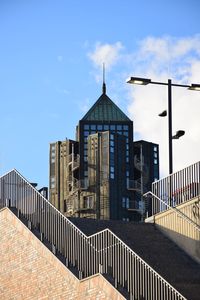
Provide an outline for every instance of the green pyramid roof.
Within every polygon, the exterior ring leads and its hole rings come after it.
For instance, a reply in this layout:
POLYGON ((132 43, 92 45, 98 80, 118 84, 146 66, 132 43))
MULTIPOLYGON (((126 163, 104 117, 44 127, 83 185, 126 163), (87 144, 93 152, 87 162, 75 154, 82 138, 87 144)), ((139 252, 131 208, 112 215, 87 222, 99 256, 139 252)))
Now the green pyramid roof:
POLYGON ((82 119, 82 120, 95 121, 130 121, 130 120, 121 110, 106 94, 105 91, 105 89, 103 89, 103 93, 96 102, 89 110, 86 114, 82 119))

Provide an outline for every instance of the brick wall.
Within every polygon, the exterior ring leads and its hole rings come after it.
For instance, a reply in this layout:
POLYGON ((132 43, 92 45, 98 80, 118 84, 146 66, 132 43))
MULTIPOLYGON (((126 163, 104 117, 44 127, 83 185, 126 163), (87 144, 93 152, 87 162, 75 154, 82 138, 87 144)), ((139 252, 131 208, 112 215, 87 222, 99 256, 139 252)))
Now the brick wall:
POLYGON ((121 300, 125 298, 106 281, 103 276, 98 274, 87 279, 79 281, 53 254, 39 241, 8 208, 0 210, 0 299, 26 300, 31 299, 49 299, 53 300, 60 299, 78 299, 96 300, 106 299, 121 300))

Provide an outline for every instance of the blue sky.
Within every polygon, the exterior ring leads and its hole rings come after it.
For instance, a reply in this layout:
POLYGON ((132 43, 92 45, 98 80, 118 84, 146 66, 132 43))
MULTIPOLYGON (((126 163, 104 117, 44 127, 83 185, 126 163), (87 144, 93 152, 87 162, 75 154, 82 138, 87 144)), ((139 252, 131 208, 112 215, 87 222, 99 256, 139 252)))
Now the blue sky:
MULTIPOLYGON (((127 76, 150 76, 155 80, 166 80, 170 77, 174 82, 187 83, 193 82, 200 83, 200 20, 199 16, 200 4, 198 0, 141 1, 111 0, 107 1, 77 0, 72 1, 60 0, 0 0, 0 7, 0 161, 0 175, 14 168, 31 181, 39 182, 39 186, 48 185, 48 165, 49 143, 67 138, 75 138, 75 127, 80 119, 101 94, 102 76, 102 63, 106 62, 106 72, 107 94, 134 120, 135 132, 135 140, 143 139, 160 143, 161 157, 161 174, 167 174, 167 135, 166 121, 160 121, 156 116, 159 109, 165 108, 167 94, 165 90, 152 86, 136 87, 125 84, 127 76)), ((183 90, 174 92, 174 130, 179 126, 186 131, 186 136, 174 145, 174 161, 175 171, 199 160, 197 149, 199 145, 199 125, 200 93, 183 90), (191 111, 189 117, 185 118, 187 111, 191 111), (194 147, 187 148, 189 142, 194 147)))

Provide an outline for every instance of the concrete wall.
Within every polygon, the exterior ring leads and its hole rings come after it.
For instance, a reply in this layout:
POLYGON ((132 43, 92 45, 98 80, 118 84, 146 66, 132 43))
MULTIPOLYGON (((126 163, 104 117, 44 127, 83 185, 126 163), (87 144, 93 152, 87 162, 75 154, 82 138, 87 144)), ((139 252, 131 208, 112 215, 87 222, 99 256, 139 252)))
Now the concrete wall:
MULTIPOLYGON (((162 213, 160 213, 154 216, 154 222, 159 229, 166 235, 171 239, 194 259, 200 263, 200 231, 194 228, 194 226, 190 224, 181 217, 175 212, 173 210, 169 210, 162 213)), ((200 225, 200 198, 195 198, 176 207, 179 210, 185 215, 189 217, 192 220, 198 225, 200 225)))
POLYGON ((45 246, 39 241, 9 209, 5 208, 0 211, 0 299, 26 300, 35 299, 49 299, 53 300, 60 299, 85 299, 89 300, 102 299, 109 299, 120 300, 125 299, 116 289, 99 274, 84 280, 79 281, 45 246))

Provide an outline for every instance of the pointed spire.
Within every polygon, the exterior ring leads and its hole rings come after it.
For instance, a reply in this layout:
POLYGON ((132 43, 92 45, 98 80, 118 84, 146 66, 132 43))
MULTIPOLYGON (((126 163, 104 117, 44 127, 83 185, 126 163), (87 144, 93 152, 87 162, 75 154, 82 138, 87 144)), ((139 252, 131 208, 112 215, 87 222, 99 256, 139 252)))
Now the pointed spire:
POLYGON ((105 94, 106 94, 106 90, 105 77, 105 63, 103 63, 103 80, 102 93, 105 94))

